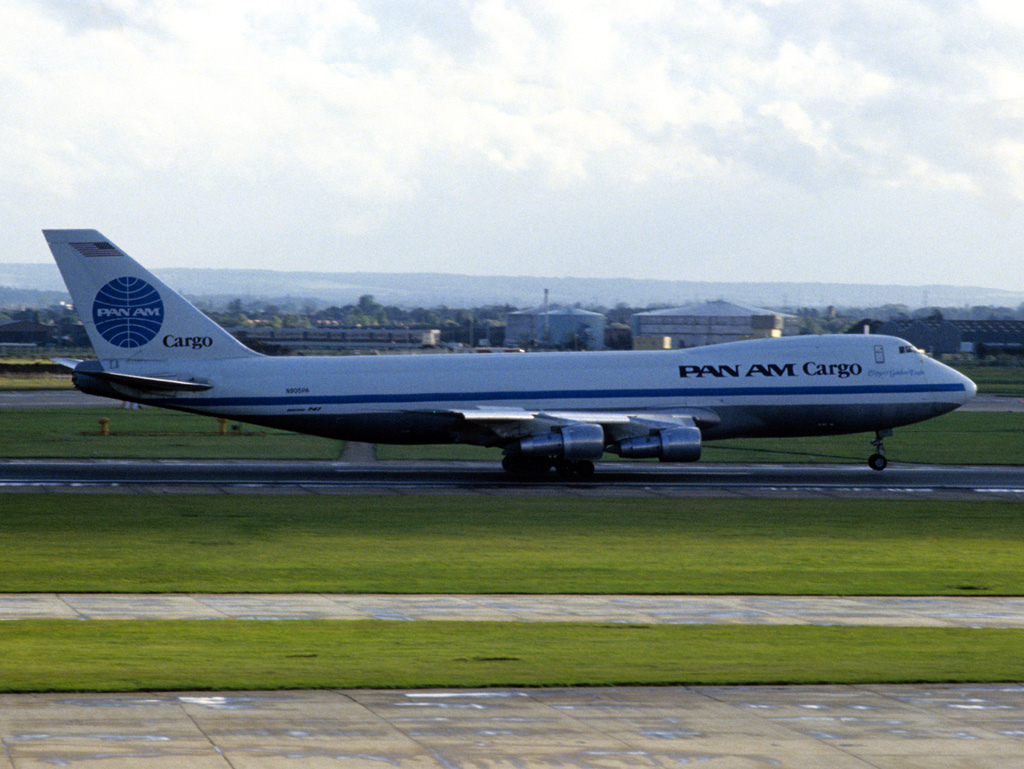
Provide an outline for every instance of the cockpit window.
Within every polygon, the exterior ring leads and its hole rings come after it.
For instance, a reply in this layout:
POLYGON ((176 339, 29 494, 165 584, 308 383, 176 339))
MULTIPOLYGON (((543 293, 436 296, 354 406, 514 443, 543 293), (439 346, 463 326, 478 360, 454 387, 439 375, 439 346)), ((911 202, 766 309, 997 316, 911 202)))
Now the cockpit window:
POLYGON ((902 345, 898 347, 899 354, 915 353, 922 354, 925 352, 923 350, 911 345, 902 345))

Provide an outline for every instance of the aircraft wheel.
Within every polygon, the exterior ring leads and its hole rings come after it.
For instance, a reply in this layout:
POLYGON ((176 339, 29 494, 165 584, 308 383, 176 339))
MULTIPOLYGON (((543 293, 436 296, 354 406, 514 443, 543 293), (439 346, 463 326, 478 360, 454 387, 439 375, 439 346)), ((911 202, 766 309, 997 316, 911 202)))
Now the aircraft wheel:
POLYGON ((551 460, 545 457, 535 457, 518 454, 511 454, 505 456, 502 460, 502 468, 513 475, 528 476, 540 476, 546 474, 551 468, 551 460))
POLYGON ((593 462, 586 460, 568 460, 563 459, 555 461, 554 466, 555 471, 562 477, 567 479, 572 477, 587 478, 593 476, 595 470, 593 462))
POLYGON ((574 463, 576 474, 581 478, 589 478, 593 476, 595 471, 595 467, 593 462, 589 460, 581 460, 574 463))
POLYGON ((885 469, 887 465, 887 459, 882 455, 877 453, 868 458, 868 463, 872 470, 881 471, 885 469))
POLYGON ((539 477, 547 474, 552 469, 553 463, 551 459, 547 457, 530 457, 527 462, 528 474, 539 477))
POLYGON ((564 460, 557 460, 554 464, 555 473, 564 478, 570 478, 576 474, 575 462, 564 460))
POLYGON ((511 474, 520 475, 527 473, 527 458, 522 455, 514 454, 503 456, 502 462, 502 466, 505 471, 511 474))

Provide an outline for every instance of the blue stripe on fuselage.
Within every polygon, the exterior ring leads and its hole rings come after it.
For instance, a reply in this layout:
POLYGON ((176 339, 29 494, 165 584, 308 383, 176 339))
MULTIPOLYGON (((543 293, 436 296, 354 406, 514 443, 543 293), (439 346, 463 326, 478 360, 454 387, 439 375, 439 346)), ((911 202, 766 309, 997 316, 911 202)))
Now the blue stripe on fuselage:
POLYGON ((226 407, 316 405, 390 404, 416 404, 430 402, 470 402, 474 404, 491 401, 592 400, 627 398, 688 398, 828 395, 901 394, 965 392, 965 385, 958 383, 942 384, 868 385, 826 386, 703 388, 618 389, 602 390, 561 390, 369 394, 326 396, 263 396, 164 398, 152 402, 183 407, 226 407))

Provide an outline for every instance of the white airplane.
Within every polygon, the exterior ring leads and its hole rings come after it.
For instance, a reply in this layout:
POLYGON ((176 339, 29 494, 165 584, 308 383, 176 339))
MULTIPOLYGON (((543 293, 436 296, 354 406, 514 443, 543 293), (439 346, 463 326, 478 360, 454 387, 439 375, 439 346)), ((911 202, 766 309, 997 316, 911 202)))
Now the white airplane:
POLYGON ((603 452, 673 462, 697 461, 703 441, 739 437, 776 437, 875 432, 869 466, 878 471, 886 466, 883 441, 893 428, 925 420, 956 409, 976 394, 974 382, 895 337, 864 335, 803 336, 738 342, 674 351, 553 353, 512 355, 421 355, 354 357, 266 357, 247 348, 95 230, 44 230, 45 236, 99 359, 60 361, 73 369, 73 384, 86 393, 336 439, 395 444, 466 443, 503 449, 503 468, 514 474, 590 475, 603 452))

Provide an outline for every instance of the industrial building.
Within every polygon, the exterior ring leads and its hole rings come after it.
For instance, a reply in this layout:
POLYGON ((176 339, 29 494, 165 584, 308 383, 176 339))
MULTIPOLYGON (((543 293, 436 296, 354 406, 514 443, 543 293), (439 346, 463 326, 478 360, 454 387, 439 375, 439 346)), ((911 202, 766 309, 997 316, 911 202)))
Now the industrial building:
POLYGON ((55 326, 42 324, 35 321, 23 320, 13 320, 9 321, 0 321, 0 345, 11 346, 33 346, 42 345, 54 342, 55 326))
POLYGON ((686 348, 726 342, 793 335, 798 334, 798 317, 769 310, 720 300, 690 304, 680 307, 637 313, 632 316, 634 349, 653 349, 686 348))
POLYGON ((938 318, 917 319, 907 318, 891 319, 871 329, 873 333, 892 335, 906 340, 915 346, 933 354, 977 353, 980 347, 991 352, 1004 348, 1019 348, 1024 346, 1024 321, 1007 319, 999 320, 949 320, 938 318))
POLYGON ((266 348, 281 350, 373 350, 377 351, 412 350, 437 347, 440 343, 440 330, 379 327, 284 328, 280 329, 263 326, 228 328, 231 334, 244 344, 257 349, 266 348))
POLYGON ((542 307, 508 313, 505 340, 506 345, 517 345, 525 348, 541 346, 594 350, 604 349, 605 316, 601 314, 576 308, 553 305, 546 308, 542 307))

